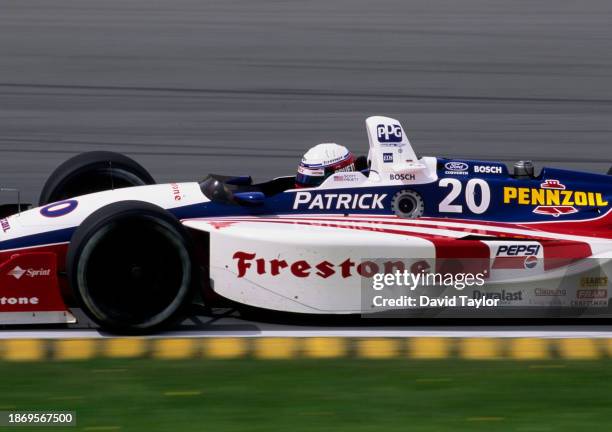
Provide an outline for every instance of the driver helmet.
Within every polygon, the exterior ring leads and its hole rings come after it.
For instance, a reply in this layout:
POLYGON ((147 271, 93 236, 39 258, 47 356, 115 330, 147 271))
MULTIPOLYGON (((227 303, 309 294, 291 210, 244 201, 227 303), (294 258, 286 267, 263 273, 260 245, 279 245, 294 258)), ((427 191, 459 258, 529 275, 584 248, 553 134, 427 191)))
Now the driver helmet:
POLYGON ((335 173, 344 171, 345 172, 355 171, 355 159, 353 154, 344 146, 333 143, 322 143, 313 147, 305 153, 298 168, 296 179, 296 188, 316 187, 322 184, 326 178, 335 173))

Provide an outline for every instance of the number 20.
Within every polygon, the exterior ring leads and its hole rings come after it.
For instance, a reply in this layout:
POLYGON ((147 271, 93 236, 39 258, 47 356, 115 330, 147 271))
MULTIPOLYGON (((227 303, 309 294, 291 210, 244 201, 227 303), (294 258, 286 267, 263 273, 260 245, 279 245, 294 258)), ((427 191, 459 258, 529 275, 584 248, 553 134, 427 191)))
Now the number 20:
MULTIPOLYGON (((487 210, 490 204, 490 189, 488 183, 481 179, 470 179, 466 185, 465 195, 466 203, 470 211, 475 214, 482 214, 487 210), (476 187, 480 188, 481 196, 480 204, 476 204, 475 195, 476 187)), ((458 198, 461 193, 462 188, 462 184, 460 180, 453 178, 444 178, 439 181, 439 186, 444 188, 451 187, 450 193, 439 203, 439 212, 444 213, 463 213, 463 206, 459 204, 452 204, 458 198)))

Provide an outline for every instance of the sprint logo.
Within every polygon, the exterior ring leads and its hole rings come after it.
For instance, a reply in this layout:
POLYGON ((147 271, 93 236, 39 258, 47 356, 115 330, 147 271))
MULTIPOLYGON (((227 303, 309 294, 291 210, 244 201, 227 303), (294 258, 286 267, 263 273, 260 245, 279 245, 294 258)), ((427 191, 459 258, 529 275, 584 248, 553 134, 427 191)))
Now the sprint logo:
POLYGON ((46 277, 51 275, 50 269, 35 269, 31 268, 27 269, 24 269, 19 266, 17 266, 7 273, 8 275, 13 277, 18 280, 25 276, 32 278, 41 277, 46 277))
POLYGON ((9 276, 13 276, 14 278, 18 280, 22 278, 25 274, 26 272, 27 271, 21 268, 22 267, 17 266, 8 273, 9 276))

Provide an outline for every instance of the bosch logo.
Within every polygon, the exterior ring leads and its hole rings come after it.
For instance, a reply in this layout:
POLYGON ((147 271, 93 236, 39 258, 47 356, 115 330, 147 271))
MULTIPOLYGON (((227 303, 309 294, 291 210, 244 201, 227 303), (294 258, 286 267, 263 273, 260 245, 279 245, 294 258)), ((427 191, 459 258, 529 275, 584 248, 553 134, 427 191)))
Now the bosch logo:
POLYGON ((390 174, 390 180, 403 181, 413 181, 417 178, 415 174, 390 174))
POLYGON ((45 217, 52 218, 64 216, 70 213, 75 210, 78 206, 78 201, 74 200, 67 200, 60 202, 54 203, 44 207, 40 210, 40 214, 45 217))
POLYGON ((468 166, 466 163, 460 162, 447 162, 445 165, 446 170, 456 172, 464 172, 468 170, 468 166))
POLYGON ((393 154, 391 153, 383 153, 383 163, 392 163, 394 160, 393 154))
POLYGON ((502 174, 503 171, 501 166, 493 166, 489 165, 485 166, 480 166, 476 165, 475 167, 474 165, 474 173, 481 174, 502 174))
POLYGON ((378 141, 382 143, 398 143, 402 141, 403 137, 401 126, 398 124, 379 124, 377 127, 377 133, 378 141))

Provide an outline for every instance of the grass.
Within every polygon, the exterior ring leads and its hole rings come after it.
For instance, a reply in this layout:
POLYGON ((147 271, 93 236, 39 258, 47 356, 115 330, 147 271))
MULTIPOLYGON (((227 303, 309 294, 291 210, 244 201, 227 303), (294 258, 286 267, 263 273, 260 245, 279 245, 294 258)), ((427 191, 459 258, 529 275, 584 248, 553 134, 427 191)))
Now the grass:
POLYGON ((77 412, 78 426, 63 430, 190 431, 310 431, 314 430, 353 431, 522 431, 526 432, 587 430, 591 432, 612 430, 612 361, 505 362, 380 360, 374 361, 342 359, 338 360, 298 360, 276 361, 239 360, 224 361, 206 360, 169 361, 149 360, 96 360, 80 362, 0 363, 0 410, 69 410, 77 412))

